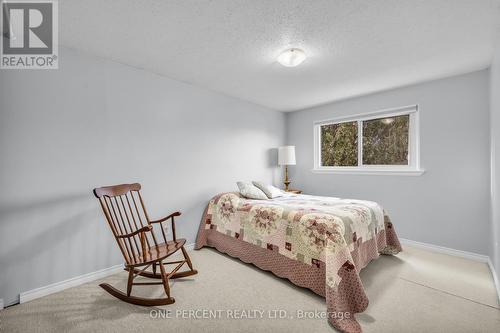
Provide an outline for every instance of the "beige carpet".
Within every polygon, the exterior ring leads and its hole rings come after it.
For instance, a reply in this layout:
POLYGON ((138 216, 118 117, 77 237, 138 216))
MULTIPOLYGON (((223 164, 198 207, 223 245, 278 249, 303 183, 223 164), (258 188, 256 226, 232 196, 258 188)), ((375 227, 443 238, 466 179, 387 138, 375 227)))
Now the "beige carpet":
MULTIPOLYGON (((192 278, 178 280, 173 283, 173 294, 177 302, 169 306, 149 308, 135 306, 118 301, 98 287, 99 281, 90 283, 20 305, 10 307, 0 312, 0 332, 11 332, 181 332, 299 332, 303 333, 334 332, 324 319, 297 319, 299 311, 325 311, 325 300, 306 290, 296 287, 287 281, 210 249, 198 251, 191 251, 193 261, 200 273, 192 278), (189 310, 220 310, 220 317, 215 319, 189 319, 189 310), (253 314, 252 310, 264 310, 263 319, 233 319, 227 317, 241 315, 243 309, 247 315, 253 314), (170 310, 172 318, 154 318, 150 314, 151 309, 155 317, 159 310, 170 310), (271 318, 274 310, 280 310, 288 319, 271 318)), ((362 272, 361 276, 370 300, 370 305, 365 313, 356 315, 365 332, 500 332, 500 313, 491 276, 486 265, 468 260, 429 252, 405 246, 405 252, 394 257, 384 256, 371 263, 362 272)), ((126 273, 120 273, 103 280, 123 288, 126 282, 126 273)), ((137 286, 135 290, 141 295, 161 295, 161 287, 154 288, 137 286)))

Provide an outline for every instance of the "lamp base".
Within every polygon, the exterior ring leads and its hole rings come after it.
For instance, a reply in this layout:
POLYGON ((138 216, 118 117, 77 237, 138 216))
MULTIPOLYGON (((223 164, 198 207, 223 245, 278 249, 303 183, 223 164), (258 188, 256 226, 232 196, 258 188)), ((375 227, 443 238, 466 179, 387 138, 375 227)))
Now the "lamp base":
POLYGON ((289 189, 289 185, 291 182, 288 177, 288 167, 289 166, 285 165, 285 178, 284 183, 285 187, 285 191, 288 191, 289 189))
POLYGON ((288 180, 286 180, 285 182, 284 180, 285 190, 286 191, 290 190, 289 189, 289 184, 292 182, 288 180))

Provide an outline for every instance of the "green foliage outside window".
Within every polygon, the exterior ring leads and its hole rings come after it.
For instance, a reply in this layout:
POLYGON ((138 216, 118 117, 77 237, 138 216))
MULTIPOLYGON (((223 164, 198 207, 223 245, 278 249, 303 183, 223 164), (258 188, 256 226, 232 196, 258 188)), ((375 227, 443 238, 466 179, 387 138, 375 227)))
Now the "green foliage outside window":
MULTIPOLYGON (((409 135, 409 115, 404 115, 400 116, 390 117, 361 121, 363 139, 362 144, 363 154, 362 165, 408 165, 409 135)), ((321 166, 358 166, 358 121, 351 121, 342 123, 323 125, 320 127, 321 143, 321 166)))
POLYGON ((358 166, 358 161, 357 150, 358 140, 357 135, 358 127, 357 122, 348 122, 342 123, 321 126, 321 166, 358 166))
POLYGON ((409 115, 398 116, 380 119, 376 119, 367 121, 363 121, 363 165, 408 165, 409 115))

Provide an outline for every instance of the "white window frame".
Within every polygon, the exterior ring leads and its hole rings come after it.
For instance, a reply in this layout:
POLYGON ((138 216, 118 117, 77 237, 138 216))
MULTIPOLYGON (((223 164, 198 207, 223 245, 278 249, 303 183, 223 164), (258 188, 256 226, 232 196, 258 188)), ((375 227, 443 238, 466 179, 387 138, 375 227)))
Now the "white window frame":
POLYGON ((320 121, 314 121, 314 167, 312 171, 318 173, 364 174, 375 175, 399 175, 418 176, 423 174, 424 170, 420 168, 420 155, 419 110, 418 104, 408 106, 382 110, 378 111, 350 116, 341 117, 320 121), (401 116, 404 115, 409 115, 409 150, 408 154, 409 161, 409 165, 362 165, 363 132, 362 123, 364 121, 390 117, 401 116), (321 166, 321 126, 349 122, 354 122, 355 120, 358 124, 358 166, 321 166))

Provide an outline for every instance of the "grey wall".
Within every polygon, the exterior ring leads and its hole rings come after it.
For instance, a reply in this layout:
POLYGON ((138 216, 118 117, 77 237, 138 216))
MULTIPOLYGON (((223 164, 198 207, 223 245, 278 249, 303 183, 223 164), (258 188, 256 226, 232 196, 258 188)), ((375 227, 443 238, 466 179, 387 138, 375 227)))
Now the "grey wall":
POLYGON ((492 200, 491 204, 492 208, 492 240, 493 246, 491 255, 498 276, 500 279, 500 191, 500 40, 499 40, 490 71, 491 76, 490 93, 490 100, 491 104, 490 108, 491 116, 491 186, 492 200))
POLYGON ((402 88, 348 100, 287 114, 287 144, 296 145, 297 165, 291 168, 292 185, 312 194, 347 197, 378 201, 387 209, 395 224, 399 237, 487 255, 490 250, 490 201, 489 100, 489 74, 487 70, 474 73, 402 88), (313 165, 313 121, 339 116, 361 113, 412 104, 418 104, 420 109, 421 153, 421 166, 427 171, 420 177, 401 176, 328 174, 316 174, 311 172, 313 165))
POLYGON ((15 302, 19 293, 121 263, 121 258, 91 191, 93 187, 126 182, 142 182, 144 196, 152 219, 178 209, 183 212, 177 223, 179 236, 193 243, 205 204, 217 192, 236 190, 235 181, 258 179, 268 182, 278 181, 279 175, 272 149, 284 143, 285 119, 282 113, 119 64, 62 49, 60 59, 60 69, 55 71, 0 71, 0 78, 0 264, 0 297, 8 304, 15 302))

